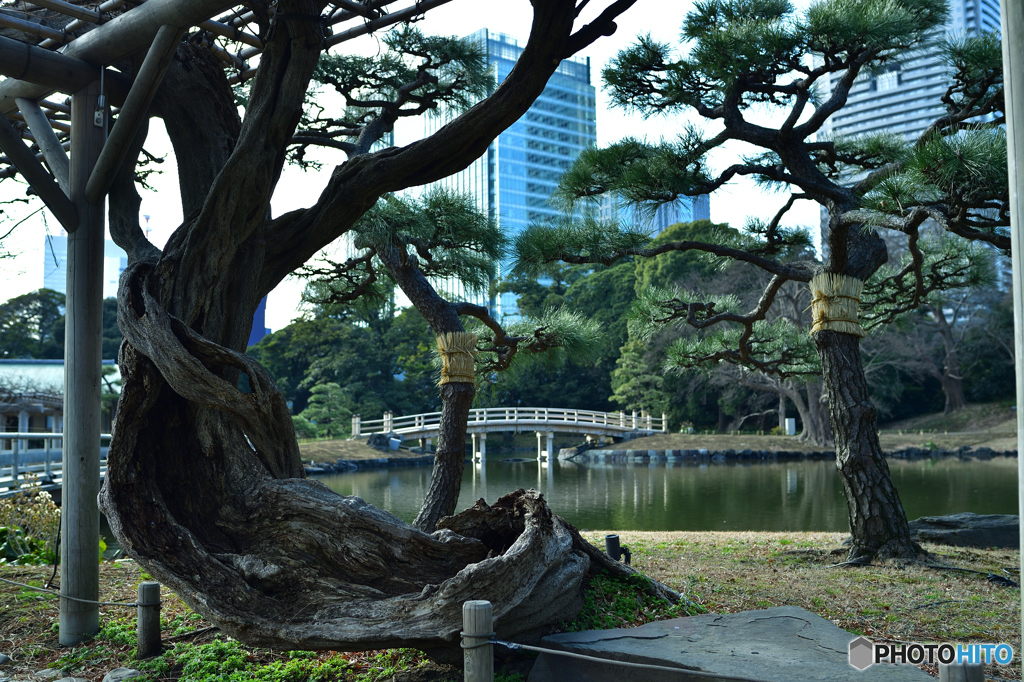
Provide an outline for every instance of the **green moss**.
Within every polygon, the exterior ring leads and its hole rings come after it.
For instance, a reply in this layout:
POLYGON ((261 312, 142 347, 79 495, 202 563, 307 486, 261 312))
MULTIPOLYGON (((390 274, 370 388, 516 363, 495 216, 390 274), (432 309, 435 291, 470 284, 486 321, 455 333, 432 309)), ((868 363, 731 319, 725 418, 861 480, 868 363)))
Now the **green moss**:
POLYGON ((652 597, 645 593, 648 583, 647 577, 633 576, 625 580, 610 577, 606 575, 596 575, 591 577, 585 587, 583 609, 574 621, 563 624, 563 629, 569 631, 580 631, 596 629, 608 629, 630 627, 648 622, 703 613, 705 609, 685 598, 678 604, 671 604, 665 600, 652 597))

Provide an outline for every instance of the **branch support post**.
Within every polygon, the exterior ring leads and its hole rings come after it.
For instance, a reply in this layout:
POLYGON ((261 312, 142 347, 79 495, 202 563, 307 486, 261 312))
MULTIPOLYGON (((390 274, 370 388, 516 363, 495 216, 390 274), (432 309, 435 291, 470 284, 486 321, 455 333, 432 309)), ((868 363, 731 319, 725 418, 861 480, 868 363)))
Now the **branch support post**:
MULTIPOLYGON (((99 82, 94 82, 72 96, 72 149, 70 170, 71 196, 80 218, 78 228, 69 234, 67 260, 66 343, 62 512, 61 594, 79 599, 99 601, 99 510, 97 501, 100 485, 102 290, 104 246, 104 225, 103 202, 91 205, 85 201, 85 186, 104 142, 104 128, 93 125, 100 92, 99 82)), ((99 606, 63 598, 60 605, 59 643, 65 646, 76 645, 99 631, 99 606)))

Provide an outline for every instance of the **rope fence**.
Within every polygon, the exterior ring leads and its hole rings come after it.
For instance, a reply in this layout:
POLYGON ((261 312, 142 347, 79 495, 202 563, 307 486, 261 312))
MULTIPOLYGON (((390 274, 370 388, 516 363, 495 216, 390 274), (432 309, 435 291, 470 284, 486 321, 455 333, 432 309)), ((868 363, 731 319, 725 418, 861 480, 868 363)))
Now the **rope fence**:
POLYGON ((99 606, 111 606, 137 609, 137 657, 140 659, 152 657, 160 653, 162 649, 160 630, 160 611, 162 604, 160 597, 160 584, 154 581, 145 581, 139 584, 137 602, 98 601, 68 596, 52 590, 2 578, 0 582, 42 593, 52 597, 99 606))

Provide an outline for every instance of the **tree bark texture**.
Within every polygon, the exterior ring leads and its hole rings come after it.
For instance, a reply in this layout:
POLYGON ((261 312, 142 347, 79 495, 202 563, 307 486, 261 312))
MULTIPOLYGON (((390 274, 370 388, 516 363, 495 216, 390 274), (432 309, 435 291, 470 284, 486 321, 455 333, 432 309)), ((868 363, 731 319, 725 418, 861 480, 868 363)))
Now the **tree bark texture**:
MULTIPOLYGON (((442 404, 438 438, 431 478, 426 496, 414 521, 416 527, 426 532, 432 532, 441 518, 453 514, 458 501, 465 461, 466 432, 475 386, 465 382, 452 382, 439 387, 442 404)), ((440 296, 419 268, 417 258, 394 244, 377 245, 377 256, 416 309, 425 319, 436 335, 455 332, 464 332, 464 328, 454 305, 440 296)))
MULTIPOLYGON (((424 141, 355 157, 337 168, 315 206, 270 220, 267 212, 323 41, 316 4, 308 0, 283 0, 266 41, 244 119, 239 125, 227 80, 188 46, 181 47, 156 102, 175 147, 186 218, 161 252, 146 240, 138 223, 138 195, 126 170, 119 175, 110 196, 112 237, 129 255, 118 293, 118 319, 124 338, 119 358, 123 382, 100 504, 124 550, 202 615, 245 643, 283 648, 353 650, 405 645, 429 649, 457 646, 463 600, 488 599, 493 603, 498 632, 510 637, 574 615, 584 574, 595 565, 594 552, 568 524, 551 514, 539 493, 520 491, 459 524, 463 534, 444 529, 428 534, 355 498, 339 496, 317 482, 305 479, 289 411, 267 371, 243 353, 257 302, 292 270, 346 231, 385 193, 438 179, 471 163, 495 136, 524 114, 561 61, 574 50, 574 3, 564 0, 536 3, 533 33, 518 64, 492 96, 424 141), (244 373, 251 390, 243 395, 237 387, 244 373)), ((453 385, 450 395, 448 482, 460 480, 471 385, 453 385)), ((432 516, 443 516, 455 508, 447 499, 432 516)))
POLYGON ((427 532, 434 531, 441 519, 454 513, 457 505, 465 462, 466 433, 470 408, 475 392, 475 385, 466 383, 454 382, 440 386, 442 406, 435 458, 431 478, 424 501, 413 523, 418 528, 427 532))
POLYGON ((877 412, 870 399, 859 351, 859 339, 852 335, 829 331, 820 331, 814 334, 814 341, 820 357, 825 388, 828 393, 830 416, 836 447, 836 463, 847 502, 852 539, 852 545, 848 557, 850 561, 869 561, 873 558, 884 559, 913 559, 919 550, 911 538, 906 517, 879 443, 877 428, 877 412))

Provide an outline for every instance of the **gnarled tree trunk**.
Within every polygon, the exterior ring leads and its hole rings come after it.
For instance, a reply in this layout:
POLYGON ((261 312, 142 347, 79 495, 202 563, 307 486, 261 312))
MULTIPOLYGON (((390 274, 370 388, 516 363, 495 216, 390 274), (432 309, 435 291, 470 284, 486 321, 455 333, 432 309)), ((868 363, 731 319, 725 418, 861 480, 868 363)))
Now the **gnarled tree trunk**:
MULTIPOLYGON (((387 646, 450 647, 457 642, 464 599, 492 600, 499 634, 513 636, 574 615, 584 574, 600 559, 569 525, 550 513, 539 494, 522 491, 449 522, 459 529, 426 533, 355 498, 339 496, 317 482, 305 479, 288 408, 265 370, 243 353, 258 300, 318 250, 345 232, 385 193, 432 181, 465 167, 482 153, 493 138, 525 113, 561 60, 615 27, 607 17, 573 34, 574 3, 568 0, 537 3, 533 31, 517 67, 489 98, 423 142, 358 156, 337 168, 315 206, 270 220, 267 211, 322 43, 318 5, 307 0, 282 0, 262 53, 244 121, 238 124, 229 86, 223 74, 183 47, 159 98, 178 160, 186 219, 161 252, 146 240, 139 226, 132 163, 126 164, 111 194, 111 234, 130 257, 118 293, 122 388, 100 503, 122 548, 191 606, 232 635, 252 644, 282 648, 361 649, 387 646), (199 103, 220 103, 221 110, 204 115, 205 141, 196 141, 195 120, 173 104, 190 98, 196 78, 214 95, 199 103), (237 388, 244 372, 252 391, 243 395, 237 388)), ((468 392, 455 384, 451 399, 453 469, 462 465, 468 392)), ((617 2, 612 17, 632 3, 617 2)))

